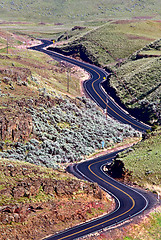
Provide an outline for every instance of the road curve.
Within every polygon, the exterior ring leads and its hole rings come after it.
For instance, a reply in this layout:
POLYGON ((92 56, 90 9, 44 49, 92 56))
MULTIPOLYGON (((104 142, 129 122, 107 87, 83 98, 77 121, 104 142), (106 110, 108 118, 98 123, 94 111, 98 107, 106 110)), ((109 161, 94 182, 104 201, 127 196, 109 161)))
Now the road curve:
POLYGON ((123 123, 131 125, 134 128, 138 130, 143 132, 152 128, 149 126, 139 121, 131 116, 125 111, 109 97, 110 96, 104 92, 101 86, 101 83, 104 79, 108 77, 109 73, 98 67, 90 64, 73 59, 58 53, 44 49, 46 47, 51 44, 52 44, 52 42, 47 40, 43 40, 43 44, 33 47, 29 48, 31 49, 43 52, 47 54, 51 57, 57 60, 61 60, 78 66, 84 69, 90 74, 91 78, 88 80, 84 81, 84 87, 89 97, 94 101, 103 109, 107 109, 107 111, 108 115, 114 118, 123 123))
MULTIPOLYGON (((92 182, 97 182, 100 187, 105 191, 112 195, 115 199, 116 203, 116 210, 109 214, 91 221, 69 229, 59 233, 53 236, 46 238, 46 240, 71 240, 79 238, 88 234, 94 232, 101 230, 105 228, 109 228, 113 226, 137 215, 144 211, 148 205, 148 201, 142 194, 135 190, 127 186, 116 181, 102 171, 102 166, 108 162, 111 162, 118 152, 119 151, 96 158, 92 160, 83 162, 75 165, 71 168, 69 167, 69 171, 73 172, 75 175, 92 182)), ((83 68, 90 73, 91 77, 90 79, 84 82, 84 87, 88 95, 103 109, 107 109, 109 115, 118 120, 124 123, 128 123, 136 129, 143 132, 151 128, 147 125, 138 121, 132 117, 128 114, 115 103, 102 89, 100 84, 103 80, 103 78, 109 76, 106 72, 100 68, 77 60, 72 59, 57 53, 43 49, 46 47, 52 42, 44 40, 42 44, 31 49, 43 52, 55 59, 66 61, 70 63, 78 66, 83 68)))

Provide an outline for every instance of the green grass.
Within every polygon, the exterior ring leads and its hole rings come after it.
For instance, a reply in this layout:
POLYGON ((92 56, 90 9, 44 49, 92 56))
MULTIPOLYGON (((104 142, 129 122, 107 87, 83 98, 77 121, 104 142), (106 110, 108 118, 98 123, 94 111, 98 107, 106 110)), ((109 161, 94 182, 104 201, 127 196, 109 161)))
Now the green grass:
POLYGON ((125 34, 130 38, 134 38, 139 37, 148 41, 152 41, 152 39, 156 39, 160 38, 160 28, 161 24, 160 21, 146 20, 137 21, 129 22, 125 20, 121 21, 120 22, 119 20, 115 22, 118 23, 117 26, 114 26, 115 30, 121 32, 125 34), (153 29, 153 31, 150 30, 153 29))
MULTIPOLYGON (((9 54, 6 54, 6 48, 0 49, 1 56, 0 61, 1 68, 12 69, 17 72, 21 77, 21 72, 23 69, 27 69, 31 71, 31 75, 27 77, 28 87, 24 86, 19 86, 14 82, 12 82, 13 86, 14 86, 15 90, 10 90, 7 84, 3 83, 3 78, 7 75, 3 73, 0 73, 0 81, 1 79, 0 87, 2 91, 7 96, 4 96, 3 101, 7 101, 10 97, 9 98, 7 94, 9 93, 17 99, 33 96, 33 97, 39 95, 38 90, 46 87, 46 92, 52 93, 53 91, 57 92, 61 92, 65 94, 67 93, 67 74, 66 67, 60 64, 53 60, 48 56, 44 54, 38 52, 25 49, 17 49, 16 47, 12 48, 9 41, 9 54), (29 88, 28 95, 26 95, 26 89, 29 88), (33 76, 37 80, 33 82, 33 76)), ((69 85, 69 93, 74 96, 80 95, 80 78, 83 77, 83 73, 71 67, 71 77, 69 85)), ((12 45, 17 44, 16 40, 12 45)), ((10 77, 12 76, 7 76, 10 77)))
POLYGON ((0 3, 0 15, 2 19, 13 21, 13 19, 17 21, 28 20, 38 22, 51 22, 58 23, 87 21, 93 20, 95 21, 110 18, 141 17, 148 17, 159 18, 161 13, 160 0, 152 0, 142 1, 136 0, 132 1, 124 0, 122 5, 122 0, 113 0, 115 1, 107 0, 87 0, 89 1, 83 0, 82 1, 74 0, 67 1, 61 0, 51 0, 45 1, 41 0, 37 1, 28 1, 15 0, 13 1, 7 0, 0 3))
POLYGON ((135 108, 136 104, 133 105, 133 101, 134 99, 138 100, 142 100, 146 97, 150 99, 151 101, 155 101, 160 98, 160 94, 157 93, 160 88, 161 62, 160 58, 144 58, 134 61, 130 61, 124 64, 119 68, 114 67, 112 68, 115 73, 115 74, 111 76, 110 81, 110 85, 114 87, 117 91, 117 93, 120 98, 125 105, 132 105, 130 106, 135 108))
MULTIPOLYGON (((160 35, 160 31, 161 23, 153 21, 148 20, 142 21, 137 22, 137 21, 132 22, 128 21, 117 21, 109 22, 101 26, 89 31, 82 36, 74 40, 72 35, 69 44, 62 46, 62 49, 68 52, 69 51, 74 49, 77 50, 80 45, 82 50, 88 58, 96 64, 103 66, 105 66, 111 63, 125 59, 143 47, 159 37, 160 35), (150 29, 153 28, 153 31, 150 29)), ((70 38, 70 30, 68 34, 70 38)))
MULTIPOLYGON (((159 212, 153 212, 144 220, 139 225, 135 225, 127 230, 126 229, 126 234, 128 236, 122 238, 125 240, 159 240, 161 237, 161 213, 159 212)), ((116 238, 119 239, 121 238, 116 238)))
MULTIPOLYGON (((161 166, 160 162, 161 154, 161 128, 158 128, 157 130, 151 133, 149 133, 149 138, 145 140, 140 142, 132 148, 134 150, 129 153, 124 152, 120 154, 119 160, 120 159, 124 162, 125 168, 129 170, 130 171, 132 175, 132 179, 131 180, 136 183, 142 187, 146 187, 148 186, 153 190, 158 189, 154 187, 156 186, 160 186, 161 184, 161 166)), ((158 188, 159 193, 161 189, 158 188)))

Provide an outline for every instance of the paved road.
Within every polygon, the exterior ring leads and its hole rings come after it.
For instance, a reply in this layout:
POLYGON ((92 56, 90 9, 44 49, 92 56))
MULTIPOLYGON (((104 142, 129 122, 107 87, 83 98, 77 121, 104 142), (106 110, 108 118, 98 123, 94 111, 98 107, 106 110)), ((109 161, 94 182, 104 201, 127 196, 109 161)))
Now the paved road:
POLYGON ((83 162, 79 164, 72 166, 68 166, 68 171, 73 173, 77 176, 92 182, 97 182, 101 188, 115 198, 116 208, 114 212, 81 225, 71 228, 56 235, 46 238, 46 240, 71 240, 76 239, 94 232, 114 226, 128 220, 144 211, 148 205, 148 200, 140 193, 135 190, 116 181, 104 173, 102 170, 103 165, 108 163, 106 162, 111 162, 114 157, 118 152, 117 152, 106 155, 107 156, 102 156, 92 160, 83 162))
POLYGON ((42 45, 30 48, 32 49, 43 52, 49 55, 53 58, 59 60, 67 61, 67 62, 78 66, 81 67, 90 73, 91 77, 90 79, 85 81, 84 83, 84 87, 88 95, 103 109, 107 109, 108 115, 114 118, 123 123, 128 124, 129 124, 134 128, 140 131, 145 131, 151 128, 147 125, 139 121, 131 116, 116 104, 103 90, 101 86, 101 82, 102 82, 105 77, 106 79, 109 74, 102 69, 96 66, 83 62, 73 59, 55 52, 43 49, 45 47, 46 47, 53 42, 45 40, 44 40, 42 45))
MULTIPOLYGON (((118 152, 115 152, 104 156, 69 167, 68 170, 72 172, 77 176, 82 178, 93 182, 97 182, 101 188, 112 195, 115 199, 116 203, 116 207, 115 211, 110 214, 94 220, 69 229, 58 234, 50 237, 46 238, 46 240, 67 240, 71 240, 79 238, 93 232, 98 231, 104 228, 110 227, 117 224, 122 222, 142 212, 147 208, 148 204, 148 200, 140 193, 135 190, 128 187, 116 181, 107 175, 102 171, 102 166, 108 162, 111 162, 114 157, 118 152)), ((83 68, 90 73, 91 77, 89 80, 84 82, 84 87, 88 95, 103 109, 107 109, 109 115, 124 123, 127 123, 131 125, 136 129, 140 131, 145 131, 150 128, 150 127, 138 121, 132 117, 119 107, 102 89, 100 85, 104 77, 106 77, 109 75, 105 71, 95 66, 79 61, 72 59, 54 52, 42 49, 52 43, 44 40, 43 44, 32 48, 34 50, 40 51, 45 53, 55 59, 64 60, 70 63, 74 64, 83 68)))

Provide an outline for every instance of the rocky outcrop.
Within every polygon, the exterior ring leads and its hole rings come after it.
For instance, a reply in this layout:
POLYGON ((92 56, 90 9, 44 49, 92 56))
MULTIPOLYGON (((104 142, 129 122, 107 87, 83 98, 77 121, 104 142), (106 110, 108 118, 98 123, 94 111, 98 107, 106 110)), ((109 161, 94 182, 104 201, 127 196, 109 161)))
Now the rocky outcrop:
POLYGON ((80 220, 85 221, 88 217, 88 213, 92 213, 93 208, 97 210, 106 208, 105 206, 108 202, 107 194, 101 190, 96 183, 88 183, 70 178, 68 174, 66 179, 59 179, 60 174, 57 174, 58 178, 54 178, 55 174, 51 169, 49 176, 45 171, 38 167, 32 167, 29 165, 17 165, 17 162, 5 162, 0 162, 0 173, 10 181, 7 183, 3 182, 0 189, 0 195, 10 201, 6 205, 6 201, 2 202, 3 206, 0 206, 0 222, 5 225, 13 223, 20 223, 29 219, 34 212, 38 219, 40 214, 45 215, 47 220, 52 219, 53 223, 60 222, 67 222, 73 220, 80 220), (17 176, 22 176, 17 179, 17 176))
POLYGON ((26 113, 17 112, 16 114, 12 113, 9 114, 2 111, 0 111, 0 140, 2 141, 9 140, 13 142, 19 141, 23 141, 28 139, 31 134, 33 130, 32 117, 30 114, 26 113))

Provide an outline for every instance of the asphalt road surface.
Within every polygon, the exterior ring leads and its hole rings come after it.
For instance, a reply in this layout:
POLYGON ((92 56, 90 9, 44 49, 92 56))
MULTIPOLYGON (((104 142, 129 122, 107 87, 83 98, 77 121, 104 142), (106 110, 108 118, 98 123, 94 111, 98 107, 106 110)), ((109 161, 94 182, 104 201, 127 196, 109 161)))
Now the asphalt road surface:
POLYGON ((43 44, 31 48, 31 49, 43 52, 47 54, 54 59, 68 62, 69 63, 76 65, 84 69, 90 74, 91 78, 88 80, 84 81, 84 87, 89 97, 99 105, 102 109, 107 110, 108 115, 114 118, 123 123, 128 124, 129 124, 134 128, 142 132, 147 130, 151 128, 147 125, 143 123, 138 121, 138 120, 131 116, 125 111, 109 97, 109 95, 103 91, 102 86, 101 88, 101 83, 109 74, 109 73, 98 67, 87 63, 76 60, 60 54, 52 51, 46 50, 44 48, 51 44, 52 44, 52 42, 47 40, 43 40, 43 44))
MULTIPOLYGON (((69 166, 68 170, 77 176, 83 179, 93 182, 97 182, 100 187, 105 191, 115 198, 116 205, 116 209, 112 213, 69 229, 50 237, 47 237, 46 240, 63 240, 71 240, 76 239, 94 232, 99 231, 103 229, 109 228, 125 221, 143 212, 147 208, 148 204, 148 199, 139 192, 127 186, 116 181, 109 176, 105 174, 102 170, 103 165, 111 162, 118 152, 114 152, 104 156, 102 156, 92 160, 83 162, 73 166, 69 166)), ((147 125, 138 121, 121 108, 105 93, 101 87, 101 83, 109 74, 102 69, 90 64, 73 59, 62 55, 52 51, 46 50, 44 48, 51 44, 51 41, 43 40, 43 44, 38 46, 32 47, 31 49, 43 52, 47 54, 54 59, 59 60, 66 61, 77 66, 81 67, 90 73, 91 78, 84 82, 84 87, 89 97, 99 105, 103 109, 107 109, 108 115, 112 117, 125 124, 129 124, 136 129, 143 132, 151 128, 147 125)))

